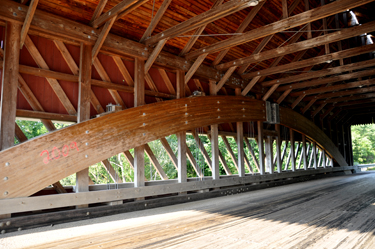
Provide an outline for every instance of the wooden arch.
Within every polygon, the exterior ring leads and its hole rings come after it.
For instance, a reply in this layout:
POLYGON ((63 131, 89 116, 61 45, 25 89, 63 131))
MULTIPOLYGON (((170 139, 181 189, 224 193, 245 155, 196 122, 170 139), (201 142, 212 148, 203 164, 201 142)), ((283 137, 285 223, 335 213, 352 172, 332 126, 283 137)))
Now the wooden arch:
MULTIPOLYGON (((49 185, 102 160, 119 153, 169 135, 207 125, 232 122, 265 121, 265 102, 239 96, 208 96, 206 97, 192 97, 156 103, 134 108, 92 119, 42 136, 28 141, 19 145, 0 152, 0 179, 4 179, 0 187, 1 199, 29 196, 49 185)), ((347 166, 346 162, 332 142, 323 132, 310 121, 293 111, 281 107, 281 124, 289 127, 301 133, 305 134, 320 145, 333 158, 342 166, 347 166)))

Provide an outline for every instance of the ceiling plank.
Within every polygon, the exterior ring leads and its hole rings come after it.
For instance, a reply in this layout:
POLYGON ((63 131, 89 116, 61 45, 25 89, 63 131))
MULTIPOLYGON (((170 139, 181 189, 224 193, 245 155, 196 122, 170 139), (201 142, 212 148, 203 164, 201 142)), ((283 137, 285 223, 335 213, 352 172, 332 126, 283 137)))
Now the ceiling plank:
POLYGON ((307 11, 262 27, 249 31, 240 36, 232 37, 225 40, 196 50, 186 55, 186 58, 191 59, 195 58, 204 53, 213 53, 236 46, 258 39, 265 37, 272 34, 306 24, 344 11, 350 9, 372 2, 374 0, 360 0, 356 1, 348 0, 339 0, 323 6, 307 11))

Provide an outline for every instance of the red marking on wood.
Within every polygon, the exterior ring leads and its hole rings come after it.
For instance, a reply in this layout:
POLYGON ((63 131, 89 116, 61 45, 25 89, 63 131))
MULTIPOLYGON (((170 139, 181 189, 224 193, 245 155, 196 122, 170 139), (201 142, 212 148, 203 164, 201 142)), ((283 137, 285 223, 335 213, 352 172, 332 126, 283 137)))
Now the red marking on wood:
POLYGON ((48 164, 50 161, 59 159, 60 157, 61 159, 61 154, 65 157, 67 157, 69 154, 69 150, 72 149, 76 149, 78 152, 79 150, 78 146, 76 142, 72 141, 69 146, 67 145, 65 145, 60 149, 56 147, 53 147, 51 154, 52 158, 50 158, 50 152, 47 150, 42 151, 39 156, 44 156, 42 155, 47 154, 47 158, 46 156, 43 160, 44 164, 48 164))

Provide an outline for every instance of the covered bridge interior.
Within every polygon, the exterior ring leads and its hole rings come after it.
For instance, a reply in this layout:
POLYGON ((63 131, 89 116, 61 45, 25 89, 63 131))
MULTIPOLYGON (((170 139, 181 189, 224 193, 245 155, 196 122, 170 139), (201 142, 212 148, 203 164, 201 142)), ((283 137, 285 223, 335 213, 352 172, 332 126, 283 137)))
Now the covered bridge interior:
POLYGON ((355 173, 358 169, 353 162, 350 125, 373 123, 375 87, 374 0, 199 0, 59 0, 0 0, 1 82, 0 139, 0 230, 6 232, 29 227, 110 214, 147 208, 147 200, 157 206, 227 195, 225 189, 234 188, 239 192, 329 175, 355 173), (30 140, 15 121, 19 119, 40 120, 49 132, 30 140), (99 162, 111 178, 109 184, 99 184, 89 172, 89 167, 99 162), (171 164, 161 163, 151 145, 155 140, 167 155, 171 164), (108 159, 121 154, 131 167, 127 169, 114 164, 108 159), (59 181, 76 173, 76 186, 65 186, 59 181), (147 172, 153 171, 155 175, 145 174, 145 154, 151 163, 147 172), (69 127, 56 129, 55 122, 70 123, 69 127), (171 135, 176 136, 176 143, 169 139, 171 135), (192 143, 197 149, 192 152, 192 143))

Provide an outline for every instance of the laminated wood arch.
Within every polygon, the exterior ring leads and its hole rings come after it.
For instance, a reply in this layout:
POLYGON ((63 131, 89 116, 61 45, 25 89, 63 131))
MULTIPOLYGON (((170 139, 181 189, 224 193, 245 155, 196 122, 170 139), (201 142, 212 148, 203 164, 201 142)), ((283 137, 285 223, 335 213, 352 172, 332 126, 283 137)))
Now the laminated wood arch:
MULTIPOLYGON (((97 118, 62 129, 28 141, 24 143, 0 152, 0 179, 4 179, 0 187, 1 199, 7 198, 26 197, 61 179, 86 168, 91 165, 122 152, 166 136, 198 127, 221 123, 259 121, 265 121, 265 106, 263 101, 237 96, 208 96, 206 97, 186 98, 156 103, 129 109, 97 118)), ((290 127, 299 132, 304 133, 323 147, 342 167, 347 165, 338 150, 326 135, 310 121, 291 110, 281 108, 281 124, 290 127)))

